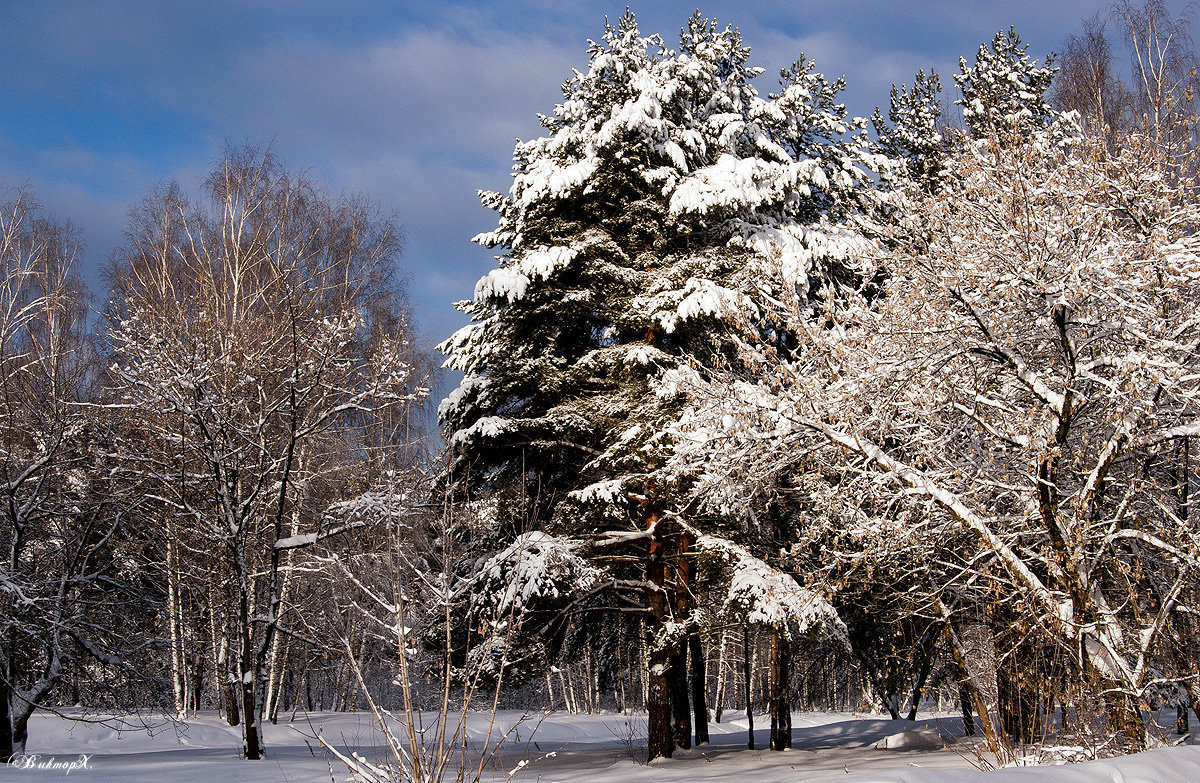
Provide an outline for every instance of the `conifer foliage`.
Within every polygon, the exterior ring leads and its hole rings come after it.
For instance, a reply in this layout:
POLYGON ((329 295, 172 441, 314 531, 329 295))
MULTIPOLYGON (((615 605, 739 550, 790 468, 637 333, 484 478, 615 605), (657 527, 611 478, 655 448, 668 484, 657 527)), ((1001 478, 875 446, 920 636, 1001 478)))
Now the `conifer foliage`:
POLYGON ((483 203, 499 212, 499 226, 475 241, 505 250, 499 266, 478 282, 473 301, 460 304, 473 321, 445 344, 450 365, 468 376, 440 411, 456 457, 490 487, 512 480, 526 452, 526 468, 544 482, 543 493, 576 483, 559 479, 591 464, 644 400, 634 390, 685 350, 700 355, 721 345, 713 330, 730 308, 754 308, 778 292, 764 289, 755 265, 777 254, 789 269, 789 283, 804 293, 828 262, 847 255, 828 219, 866 179, 857 148, 842 139, 851 126, 836 99, 841 83, 830 84, 805 61, 784 70, 780 92, 762 99, 749 81, 761 71, 747 65, 748 50, 737 31, 694 16, 684 30, 679 53, 668 50, 659 36, 641 37, 632 14, 627 14, 590 48, 590 67, 564 84, 564 101, 542 122, 550 134, 516 147, 514 183, 509 194, 481 193, 483 203))
MULTIPOLYGON (((748 64, 749 51, 737 30, 694 15, 683 28, 678 52, 667 48, 660 36, 643 36, 630 12, 589 47, 589 67, 563 84, 563 100, 542 122, 548 134, 516 146, 513 183, 508 194, 480 193, 484 204, 498 212, 498 227, 475 241, 504 251, 498 266, 478 282, 473 300, 459 305, 473 321, 441 347, 466 378, 441 407, 458 490, 520 512, 496 523, 491 551, 500 551, 524 526, 591 540, 594 558, 626 544, 642 547, 639 567, 621 566, 610 586, 637 585, 630 600, 646 607, 652 633, 670 618, 687 619, 673 592, 663 606, 664 585, 686 583, 692 538, 676 521, 672 486, 656 477, 671 424, 682 404, 677 370, 715 366, 736 357, 734 331, 782 342, 771 315, 783 299, 812 303, 827 297, 830 286, 847 275, 861 235, 846 223, 858 214, 871 184, 862 120, 850 121, 837 98, 842 82, 830 83, 804 58, 782 71, 777 91, 762 97, 751 81, 762 72, 748 64), (778 278, 763 273, 777 265, 786 271, 778 278)), ((670 669, 665 631, 651 640, 651 673, 670 669)), ((670 739, 657 747, 652 706, 650 755, 670 755, 670 739)))
POLYGON ((906 85, 892 86, 888 118, 886 122, 877 108, 872 118, 872 124, 877 135, 877 144, 880 151, 894 161, 903 162, 907 176, 930 190, 937 188, 944 176, 947 141, 943 134, 940 98, 941 84, 937 72, 931 69, 927 76, 923 70, 916 74, 911 91, 906 85))
POLYGON ((1015 127, 1025 132, 1049 125, 1056 115, 1045 97, 1054 79, 1053 55, 1047 56, 1041 64, 1027 56, 1027 45, 1023 45, 1018 34, 1011 27, 1007 32, 999 31, 989 45, 980 45, 975 66, 968 66, 964 58, 960 58, 960 73, 954 78, 963 96, 956 103, 962 106, 964 122, 975 138, 1011 132, 1015 127))

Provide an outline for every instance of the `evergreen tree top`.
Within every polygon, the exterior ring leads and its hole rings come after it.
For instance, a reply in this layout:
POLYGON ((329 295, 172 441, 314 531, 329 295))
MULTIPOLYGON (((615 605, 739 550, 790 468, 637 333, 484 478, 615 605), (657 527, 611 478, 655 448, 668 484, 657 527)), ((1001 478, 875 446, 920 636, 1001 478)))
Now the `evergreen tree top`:
POLYGON ((879 150, 891 159, 903 162, 907 175, 928 190, 934 190, 939 186, 945 166, 946 143, 941 126, 941 83, 938 74, 932 68, 927 76, 923 69, 915 75, 911 91, 906 85, 892 86, 888 116, 886 123, 877 107, 871 119, 878 137, 879 150))
POLYGON ((990 45, 980 45, 974 66, 968 66, 965 58, 960 58, 960 73, 954 77, 963 97, 955 103, 963 107, 964 123, 975 138, 1013 132, 1023 133, 1050 125, 1055 115, 1045 96, 1054 78, 1053 54, 1047 56, 1042 64, 1030 59, 1019 36, 1011 26, 1008 31, 998 31, 990 45))
MULTIPOLYGON (((643 36, 631 12, 589 44, 589 66, 563 83, 562 100, 542 121, 546 135, 516 144, 512 185, 507 193, 481 192, 482 203, 498 212, 497 227, 475 241, 504 251, 497 266, 477 283, 473 299, 459 305, 473 320, 442 346, 450 365, 467 375, 440 410, 452 451, 474 464, 495 466, 485 482, 495 487, 502 474, 513 474, 512 450, 556 456, 543 475, 568 470, 559 489, 573 492, 623 473, 643 475, 646 444, 665 428, 672 394, 664 391, 660 373, 696 356, 707 362, 727 351, 732 321, 770 331, 769 312, 782 296, 812 296, 830 277, 829 267, 855 264, 859 234, 847 225, 863 208, 877 156, 867 149, 863 120, 850 119, 838 99, 843 80, 829 81, 804 57, 782 71, 777 89, 762 96, 753 82, 763 71, 748 64, 749 50, 736 29, 693 14, 682 29, 678 51, 669 49, 659 35, 643 36), (784 283, 760 271, 777 259, 789 273, 784 283)), ((583 493, 621 504, 627 492, 583 493)))

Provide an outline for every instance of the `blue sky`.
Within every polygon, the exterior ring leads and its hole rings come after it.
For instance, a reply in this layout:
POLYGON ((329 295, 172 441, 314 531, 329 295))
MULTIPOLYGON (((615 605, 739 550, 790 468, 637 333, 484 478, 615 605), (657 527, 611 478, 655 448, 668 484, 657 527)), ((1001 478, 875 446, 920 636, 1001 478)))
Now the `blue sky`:
MULTIPOLYGON (((600 37, 604 16, 618 17, 626 6, 619 2, 310 2, 302 0, 139 2, 0 0, 0 190, 28 182, 51 214, 76 224, 87 244, 83 270, 100 306, 104 292, 98 271, 122 238, 127 208, 157 184, 175 179, 194 189, 227 143, 272 143, 286 166, 306 171, 334 192, 361 193, 397 215, 406 235, 404 266, 422 334, 430 343, 444 338, 465 321, 450 303, 470 296, 475 281, 494 264, 490 252, 469 244, 470 236, 493 227, 493 214, 477 205, 476 188, 507 190, 514 139, 538 135, 537 112, 550 112, 572 67, 586 67, 586 40, 600 37)), ((760 90, 774 84, 768 77, 805 52, 828 77, 847 76, 846 100, 852 113, 869 114, 876 104, 886 104, 891 83, 909 81, 918 68, 936 67, 949 87, 960 54, 971 60, 978 45, 1012 23, 1038 58, 1080 29, 1080 20, 1109 6, 1088 0, 989 2, 818 2, 814 0, 728 1, 703 3, 703 14, 740 28, 756 64, 767 68, 760 90)), ((632 5, 644 32, 661 32, 671 44, 697 2, 660 2, 632 5)))

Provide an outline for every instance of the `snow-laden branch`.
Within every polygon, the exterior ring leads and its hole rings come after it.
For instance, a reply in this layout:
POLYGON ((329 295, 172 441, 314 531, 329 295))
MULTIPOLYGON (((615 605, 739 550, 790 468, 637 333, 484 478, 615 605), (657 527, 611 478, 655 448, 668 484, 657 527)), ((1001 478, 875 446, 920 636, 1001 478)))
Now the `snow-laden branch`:
POLYGON ((797 423, 822 435, 830 442, 866 457, 881 470, 934 502, 954 519, 975 534, 987 550, 993 553, 1024 589, 1028 591, 1056 623, 1070 622, 1069 606, 1051 592, 1018 553, 995 533, 988 520, 977 515, 954 493, 944 488, 918 470, 888 455, 876 445, 860 437, 842 432, 819 422, 801 419, 797 423))

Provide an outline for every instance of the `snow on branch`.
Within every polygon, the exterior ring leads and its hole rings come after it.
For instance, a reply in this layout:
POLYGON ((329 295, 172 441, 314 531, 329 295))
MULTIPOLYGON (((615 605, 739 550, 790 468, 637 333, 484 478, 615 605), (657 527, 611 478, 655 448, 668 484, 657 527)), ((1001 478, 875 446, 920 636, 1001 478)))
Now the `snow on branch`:
POLYGON ((601 570, 588 564, 579 554, 579 543, 538 531, 532 531, 519 536, 503 550, 481 563, 476 575, 462 589, 470 588, 477 595, 485 596, 494 616, 498 618, 517 617, 525 610, 542 602, 553 601, 577 592, 587 591, 602 578, 601 570))
POLYGON ((789 634, 803 635, 815 630, 846 643, 846 629, 833 606, 820 594, 802 586, 790 575, 753 556, 744 548, 724 538, 700 533, 695 539, 695 547, 699 555, 717 560, 727 575, 727 589, 723 607, 724 611, 741 617, 745 622, 770 626, 789 634))

